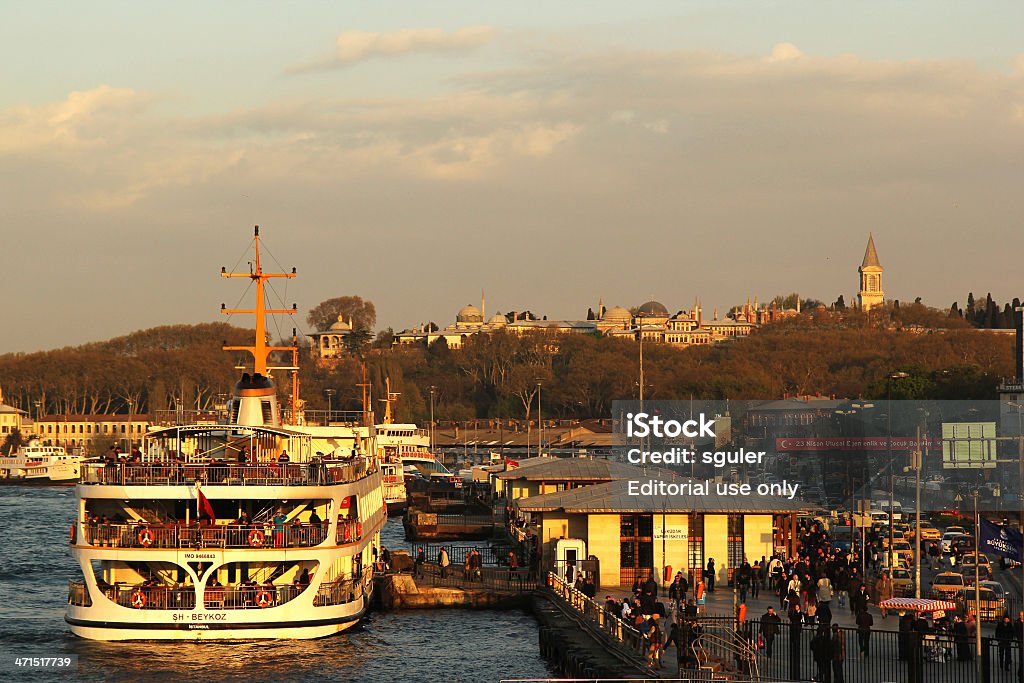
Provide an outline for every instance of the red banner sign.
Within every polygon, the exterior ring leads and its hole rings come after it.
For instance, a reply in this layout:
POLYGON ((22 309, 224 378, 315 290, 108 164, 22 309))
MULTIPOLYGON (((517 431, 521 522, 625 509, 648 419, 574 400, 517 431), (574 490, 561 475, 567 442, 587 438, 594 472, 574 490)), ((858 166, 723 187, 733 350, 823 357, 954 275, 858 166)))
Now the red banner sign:
MULTIPOLYGON (((891 447, 890 439, 884 436, 878 437, 786 437, 776 438, 776 451, 781 452, 806 451, 886 451, 890 449, 894 451, 907 452, 914 450, 918 447, 918 441, 915 437, 897 436, 891 437, 891 447)), ((942 440, 937 438, 920 440, 921 446, 927 448, 932 452, 940 452, 942 448, 942 440)))

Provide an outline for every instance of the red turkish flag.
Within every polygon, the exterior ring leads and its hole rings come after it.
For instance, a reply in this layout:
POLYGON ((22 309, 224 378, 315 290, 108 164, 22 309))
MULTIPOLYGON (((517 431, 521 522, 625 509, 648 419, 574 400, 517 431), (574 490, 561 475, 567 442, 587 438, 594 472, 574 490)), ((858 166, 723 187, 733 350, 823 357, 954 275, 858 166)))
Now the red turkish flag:
POLYGON ((201 490, 197 490, 198 502, 198 506, 201 514, 204 514, 210 518, 211 522, 216 522, 216 519, 212 505, 201 490))

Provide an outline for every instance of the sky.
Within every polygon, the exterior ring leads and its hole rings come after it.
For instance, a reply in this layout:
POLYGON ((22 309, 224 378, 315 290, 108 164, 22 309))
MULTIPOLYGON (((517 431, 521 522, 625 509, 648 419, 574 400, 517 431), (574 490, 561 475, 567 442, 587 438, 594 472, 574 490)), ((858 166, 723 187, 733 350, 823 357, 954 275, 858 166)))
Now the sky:
POLYGON ((700 299, 706 314, 747 300, 794 292, 828 302, 857 294, 857 269, 871 231, 883 266, 885 296, 942 307, 990 292, 1000 303, 1024 294, 1024 192, 1024 4, 1017 2, 750 1, 422 2, 11 2, 0 5, 0 260, 5 291, 0 353, 34 351, 103 340, 155 325, 218 321, 220 304, 238 305, 245 286, 219 278, 220 267, 243 267, 256 223, 275 266, 299 270, 280 298, 304 311, 330 297, 355 294, 375 302, 379 328, 452 323, 457 310, 486 293, 487 313, 529 310, 553 319, 580 319, 598 302, 629 307, 655 297, 674 312, 700 299))

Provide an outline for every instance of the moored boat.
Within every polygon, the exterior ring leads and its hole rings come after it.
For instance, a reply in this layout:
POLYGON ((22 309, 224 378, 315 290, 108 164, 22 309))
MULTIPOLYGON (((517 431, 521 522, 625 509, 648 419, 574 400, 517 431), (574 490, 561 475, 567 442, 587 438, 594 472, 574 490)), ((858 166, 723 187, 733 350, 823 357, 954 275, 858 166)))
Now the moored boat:
POLYGON ((34 440, 27 445, 22 446, 10 456, 0 456, 0 484, 30 484, 45 485, 74 484, 79 480, 82 457, 75 455, 69 455, 62 446, 45 446, 34 440))
MULTIPOLYGON (((84 577, 70 583, 66 619, 75 635, 100 640, 316 638, 336 633, 357 623, 368 608, 372 594, 372 564, 386 515, 373 423, 346 422, 314 427, 294 413, 285 425, 278 401, 269 359, 273 351, 298 351, 266 344, 264 316, 275 312, 264 306, 264 283, 271 277, 294 277, 294 273, 275 274, 262 272, 258 227, 252 273, 221 272, 223 276, 251 278, 257 292, 255 309, 230 312, 256 315, 255 344, 224 349, 251 353, 254 366, 237 382, 223 424, 171 424, 154 429, 144 438, 141 462, 95 461, 84 463, 77 494, 77 514, 69 532, 72 551, 84 577)), ((293 405, 301 405, 293 391, 293 405)))

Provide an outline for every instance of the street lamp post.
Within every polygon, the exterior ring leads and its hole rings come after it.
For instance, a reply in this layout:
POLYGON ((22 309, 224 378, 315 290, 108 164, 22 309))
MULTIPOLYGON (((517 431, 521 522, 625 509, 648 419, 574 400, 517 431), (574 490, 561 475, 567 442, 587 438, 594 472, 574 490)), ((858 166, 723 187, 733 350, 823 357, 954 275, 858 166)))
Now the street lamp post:
POLYGON ((330 424, 332 413, 332 397, 336 394, 336 390, 332 388, 328 388, 324 390, 324 394, 327 396, 328 402, 328 411, 325 424, 328 425, 330 424))
POLYGON ((538 447, 537 452, 538 456, 543 456, 543 425, 542 418, 541 395, 542 382, 538 380, 537 383, 537 397, 538 409, 537 413, 538 419, 538 447))
MULTIPOLYGON (((895 521, 894 510, 894 475, 892 441, 892 416, 891 387, 893 379, 903 379, 909 377, 908 373, 900 371, 887 376, 887 448, 889 464, 890 493, 889 500, 889 534, 888 563, 890 571, 895 566, 894 559, 894 525, 895 521)), ((919 557, 914 559, 919 561, 919 557)))
POLYGON ((430 451, 433 455, 434 447, 434 399, 436 388, 436 386, 432 385, 429 387, 430 399, 430 414, 429 437, 429 443, 430 451))
MULTIPOLYGON (((1016 409, 1018 417, 1018 490, 1017 495, 1018 501, 1019 523, 1019 529, 1024 535, 1024 421, 1022 421, 1022 408, 1024 408, 1024 404, 1008 401, 1008 405, 1016 409)), ((1024 547, 1022 549, 1022 568, 1024 568, 1024 547)))
POLYGON ((976 672, 978 681, 982 681, 982 663, 981 659, 982 653, 981 619, 982 615, 980 607, 980 550, 979 546, 980 530, 980 523, 978 513, 978 505, 979 489, 975 488, 971 491, 974 507, 975 535, 975 555, 974 559, 975 567, 975 607, 977 627, 976 630, 976 655, 975 659, 976 663, 976 672))

